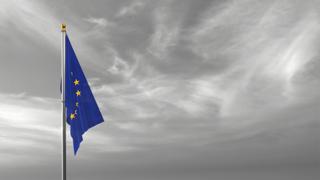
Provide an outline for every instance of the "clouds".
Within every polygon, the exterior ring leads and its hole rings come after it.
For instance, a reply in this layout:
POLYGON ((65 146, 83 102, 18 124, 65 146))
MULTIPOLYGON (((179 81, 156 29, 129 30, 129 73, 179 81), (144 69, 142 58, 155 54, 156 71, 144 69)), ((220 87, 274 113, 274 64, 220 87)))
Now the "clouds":
POLYGON ((150 47, 148 47, 148 51, 155 56, 161 59, 161 60, 165 60, 167 52, 169 49, 176 45, 176 42, 178 38, 179 29, 178 24, 171 23, 170 19, 169 18, 168 7, 164 6, 164 7, 157 9, 154 15, 154 32, 151 36, 150 41, 150 47))
MULTIPOLYGON (((220 78, 236 75, 236 80, 229 81, 226 79, 222 80, 232 88, 237 90, 230 90, 227 101, 238 110, 237 101, 241 104, 245 103, 249 106, 255 107, 260 100, 265 105, 270 104, 273 106, 280 102, 274 99, 271 100, 268 94, 273 93, 271 96, 281 100, 282 103, 295 98, 289 94, 296 89, 291 82, 294 75, 299 73, 299 70, 303 69, 303 65, 317 55, 311 52, 305 53, 304 51, 317 42, 315 35, 319 33, 316 19, 313 11, 307 11, 308 6, 303 6, 303 10, 299 12, 299 19, 295 21, 283 21, 284 18, 291 18, 292 12, 298 7, 291 5, 287 6, 277 2, 259 3, 255 3, 249 1, 244 3, 225 3, 227 7, 217 12, 211 11, 204 13, 207 18, 194 29, 194 33, 192 37, 195 52, 204 58, 210 63, 220 61, 225 65, 219 68, 224 68, 220 78), (245 9, 248 4, 255 7, 248 10, 245 9), (244 95, 247 90, 250 95, 244 95), (243 101, 242 97, 245 97, 247 102, 243 101), (305 33, 310 30, 314 32, 310 33, 305 33), (269 89, 265 92, 262 88, 269 89), (210 14, 212 12, 216 13, 214 15, 210 14), (273 16, 279 12, 278 16, 273 16)), ((229 108, 228 112, 234 110, 229 105, 224 105, 224 111, 229 108)), ((217 79, 218 76, 212 78, 217 79)))
POLYGON ((137 178, 141 175, 153 179, 183 178, 186 170, 197 179, 217 177, 211 172, 234 171, 254 172, 256 167, 263 171, 276 167, 280 169, 298 169, 302 171, 318 164, 318 118, 320 77, 319 70, 319 26, 318 9, 312 0, 301 2, 248 0, 244 1, 160 1, 94 1, 89 3, 84 1, 50 2, 27 1, 3 2, 0 8, 0 39, 0 62, 5 65, 0 66, 0 116, 1 122, 0 143, 0 153, 8 156, 0 164, 8 164, 5 170, 12 171, 12 166, 27 166, 21 159, 33 162, 32 167, 45 170, 59 163, 60 105, 59 101, 59 24, 62 20, 68 24, 68 33, 80 62, 88 78, 106 122, 87 133, 78 157, 69 156, 70 176, 82 178, 89 175, 91 179, 101 179, 107 174, 119 179, 137 178), (85 173, 87 163, 95 167, 96 173, 90 172, 85 173), (49 165, 40 167, 44 162, 49 165))
POLYGON ((50 42, 49 44, 58 44, 55 39, 59 37, 57 32, 55 32, 55 27, 59 22, 53 15, 48 13, 47 7, 35 1, 27 1, 29 2, 23 1, 18 0, 16 1, 1 1, 2 6, 1 9, 1 18, 3 18, 1 25, 5 28, 9 28, 13 26, 24 27, 19 30, 23 33, 29 36, 40 35, 41 38, 50 42), (48 36, 48 34, 52 34, 54 36, 48 36))
POLYGON ((115 15, 118 17, 123 17, 127 16, 134 15, 141 9, 145 6, 145 3, 142 1, 135 1, 130 4, 121 8, 120 11, 115 15))
POLYGON ((110 24, 108 22, 106 19, 102 18, 95 18, 91 17, 86 19, 85 20, 91 23, 97 25, 95 26, 105 27, 110 24))
POLYGON ((43 160, 38 158, 34 158, 34 156, 47 154, 51 156, 56 153, 59 136, 59 101, 57 100, 46 98, 42 98, 28 97, 22 94, 20 95, 8 95, 0 94, 1 102, 0 106, 1 110, 0 116, 1 122, 0 126, 2 130, 0 138, 1 146, 0 151, 7 158, 2 158, 1 165, 4 166, 16 167, 18 165, 24 166, 28 165, 22 162, 30 162, 29 165, 34 164, 43 163, 43 160), (16 163, 22 161, 19 165, 16 163))

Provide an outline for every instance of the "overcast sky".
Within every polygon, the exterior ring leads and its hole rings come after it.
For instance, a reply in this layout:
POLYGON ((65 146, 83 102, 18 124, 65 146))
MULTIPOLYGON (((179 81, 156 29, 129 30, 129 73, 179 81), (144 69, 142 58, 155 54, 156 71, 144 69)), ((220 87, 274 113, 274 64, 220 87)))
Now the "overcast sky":
POLYGON ((319 178, 320 154, 320 0, 161 0, 67 0, 0 0, 0 180, 55 180, 60 178, 61 136, 61 124, 59 84, 60 80, 60 22, 66 22, 68 34, 106 122, 87 132, 77 156, 73 155, 72 144, 68 128, 68 179, 73 180, 210 180, 278 180, 314 180, 319 178))

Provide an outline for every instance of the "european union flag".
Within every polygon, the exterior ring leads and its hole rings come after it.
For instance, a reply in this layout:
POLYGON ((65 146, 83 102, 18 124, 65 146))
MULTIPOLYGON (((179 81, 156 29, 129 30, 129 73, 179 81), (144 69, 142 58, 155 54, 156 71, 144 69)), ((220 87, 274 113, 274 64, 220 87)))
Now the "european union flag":
POLYGON ((65 50, 66 55, 65 76, 65 103, 67 119, 66 119, 71 128, 71 134, 73 141, 74 153, 76 154, 83 139, 82 136, 87 130, 96 125, 103 122, 104 120, 92 93, 81 67, 78 61, 69 39, 66 35, 65 50))

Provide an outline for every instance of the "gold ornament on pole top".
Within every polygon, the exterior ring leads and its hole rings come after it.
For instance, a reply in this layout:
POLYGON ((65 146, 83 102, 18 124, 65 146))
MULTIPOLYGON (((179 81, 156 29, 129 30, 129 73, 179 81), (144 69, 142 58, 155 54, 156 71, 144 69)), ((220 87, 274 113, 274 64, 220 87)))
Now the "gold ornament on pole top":
POLYGON ((63 24, 62 22, 61 27, 61 32, 66 32, 66 24, 63 24))

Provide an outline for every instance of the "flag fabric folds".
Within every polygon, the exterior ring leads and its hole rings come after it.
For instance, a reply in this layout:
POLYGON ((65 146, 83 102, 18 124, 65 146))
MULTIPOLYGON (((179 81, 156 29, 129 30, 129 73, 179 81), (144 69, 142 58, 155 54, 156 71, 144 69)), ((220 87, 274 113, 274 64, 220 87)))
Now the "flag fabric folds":
POLYGON ((65 49, 65 57, 66 61, 65 68, 65 97, 66 117, 66 121, 70 126, 71 136, 73 139, 74 154, 76 154, 83 139, 82 136, 87 130, 94 126, 103 122, 104 120, 92 93, 81 67, 67 35, 66 34, 65 49))

